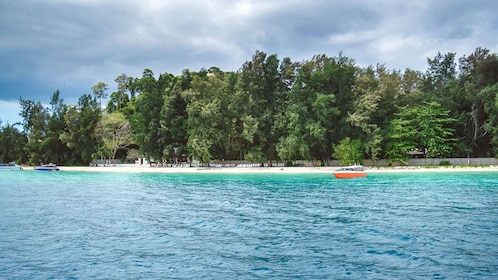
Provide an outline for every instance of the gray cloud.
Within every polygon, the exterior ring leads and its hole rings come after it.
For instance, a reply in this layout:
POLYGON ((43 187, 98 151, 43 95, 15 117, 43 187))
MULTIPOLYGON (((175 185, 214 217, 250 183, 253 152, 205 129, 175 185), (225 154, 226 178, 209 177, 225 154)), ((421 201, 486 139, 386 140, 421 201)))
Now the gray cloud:
POLYGON ((114 78, 122 73, 140 77, 144 68, 152 69, 156 74, 167 72, 177 75, 185 68, 196 71, 203 67, 217 66, 226 71, 236 70, 258 50, 278 54, 280 58, 289 57, 295 61, 309 59, 315 54, 338 55, 340 51, 357 61, 360 66, 382 63, 389 68, 425 70, 427 57, 433 57, 438 52, 456 52, 458 57, 471 53, 476 47, 481 46, 496 52, 498 31, 497 6, 494 0, 472 1, 468 0, 440 1, 425 0, 411 1, 382 0, 378 1, 298 0, 247 0, 183 1, 151 0, 145 1, 123 0, 43 0, 39 1, 17 0, 0 3, 0 100, 16 100, 21 96, 46 103, 57 88, 61 89, 67 102, 75 102, 82 94, 91 93, 91 86, 100 81, 108 83, 112 90, 114 78))

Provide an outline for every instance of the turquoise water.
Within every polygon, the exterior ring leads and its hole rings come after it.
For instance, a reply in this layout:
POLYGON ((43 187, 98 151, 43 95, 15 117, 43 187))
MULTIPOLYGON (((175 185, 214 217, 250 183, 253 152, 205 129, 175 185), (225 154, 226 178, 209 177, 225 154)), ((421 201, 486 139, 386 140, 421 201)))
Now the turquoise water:
POLYGON ((371 174, 366 178, 339 181, 328 174, 283 175, 279 174, 143 174, 59 172, 48 173, 24 172, 1 172, 0 177, 0 279, 312 279, 498 279, 498 173, 426 173, 371 174))

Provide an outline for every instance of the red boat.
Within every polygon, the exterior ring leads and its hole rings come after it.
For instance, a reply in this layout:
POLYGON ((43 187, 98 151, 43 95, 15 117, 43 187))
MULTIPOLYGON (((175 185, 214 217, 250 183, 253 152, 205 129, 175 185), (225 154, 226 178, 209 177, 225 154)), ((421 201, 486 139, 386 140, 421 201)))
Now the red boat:
POLYGON ((366 177, 366 173, 364 170, 363 166, 359 165, 355 165, 353 166, 343 167, 333 171, 333 175, 337 178, 342 179, 353 178, 357 178, 366 177))

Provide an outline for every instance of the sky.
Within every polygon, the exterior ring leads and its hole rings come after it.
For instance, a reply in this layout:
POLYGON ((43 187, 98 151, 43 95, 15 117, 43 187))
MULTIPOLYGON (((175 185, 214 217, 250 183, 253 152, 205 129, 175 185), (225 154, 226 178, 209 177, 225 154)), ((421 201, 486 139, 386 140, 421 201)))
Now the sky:
POLYGON ((109 95, 116 89, 115 77, 123 73, 133 77, 141 77, 145 68, 151 69, 157 77, 161 73, 180 75, 183 69, 194 71, 215 66, 224 71, 237 71, 258 50, 277 55, 281 59, 289 56, 293 62, 308 60, 318 53, 333 57, 341 54, 355 60, 358 66, 364 67, 383 63, 389 69, 404 70, 408 68, 425 72, 428 58, 432 58, 439 53, 456 53, 457 58, 470 54, 478 47, 488 48, 492 53, 498 53, 498 0, 453 0, 445 1, 423 0, 241 0, 18 0, 0 0, 0 119, 4 125, 20 121, 19 97, 47 104, 55 91, 59 89, 66 104, 75 104, 80 96, 92 93, 91 87, 101 81, 109 85, 109 95))

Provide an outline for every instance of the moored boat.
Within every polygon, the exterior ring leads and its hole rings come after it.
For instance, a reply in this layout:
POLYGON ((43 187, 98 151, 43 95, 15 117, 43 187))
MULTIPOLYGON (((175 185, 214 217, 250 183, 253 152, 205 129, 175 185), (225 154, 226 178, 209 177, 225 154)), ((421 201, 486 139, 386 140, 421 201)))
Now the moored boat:
POLYGON ((0 163, 0 170, 4 170, 19 171, 23 170, 23 168, 15 163, 16 162, 11 162, 9 163, 0 163))
POLYGON ((342 179, 353 178, 357 178, 366 177, 366 173, 364 170, 363 166, 359 165, 354 165, 352 166, 342 167, 334 171, 333 170, 333 175, 337 178, 342 179))
POLYGON ((61 170, 54 164, 52 163, 43 165, 39 166, 36 166, 34 169, 34 170, 39 171, 57 171, 61 170))

